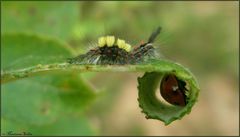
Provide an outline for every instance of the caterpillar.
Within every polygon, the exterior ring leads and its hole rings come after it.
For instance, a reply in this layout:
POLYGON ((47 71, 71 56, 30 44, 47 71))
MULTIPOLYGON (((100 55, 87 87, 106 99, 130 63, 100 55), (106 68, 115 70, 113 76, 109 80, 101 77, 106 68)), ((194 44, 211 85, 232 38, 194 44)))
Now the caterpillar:
MULTIPOLYGON (((98 46, 90 50, 86 53, 73 58, 68 58, 68 62, 72 64, 80 64, 111 65, 115 65, 136 64, 145 62, 149 59, 156 58, 158 57, 155 47, 154 48, 153 44, 156 38, 160 33, 162 27, 158 27, 155 31, 154 30, 148 39, 148 41, 137 46, 132 49, 131 45, 127 43, 123 40, 118 38, 117 41, 114 36, 110 36, 100 37, 98 40, 98 46)), ((188 103, 188 90, 186 86, 187 84, 186 82, 179 79, 173 74, 167 74, 162 78, 160 86, 160 93, 163 98, 169 103, 173 105, 182 106, 186 106, 188 103)))
POLYGON ((156 38, 159 34, 161 30, 161 27, 158 27, 150 36, 147 42, 141 44, 133 49, 131 45, 127 43, 123 40, 118 38, 117 41, 114 36, 110 36, 100 37, 98 40, 98 46, 94 48, 89 50, 87 53, 79 55, 73 58, 68 58, 67 62, 71 64, 85 64, 106 65, 117 65, 132 64, 136 64, 141 63, 148 60, 148 59, 155 58, 157 57, 157 53, 155 47, 154 49, 153 43, 156 38))

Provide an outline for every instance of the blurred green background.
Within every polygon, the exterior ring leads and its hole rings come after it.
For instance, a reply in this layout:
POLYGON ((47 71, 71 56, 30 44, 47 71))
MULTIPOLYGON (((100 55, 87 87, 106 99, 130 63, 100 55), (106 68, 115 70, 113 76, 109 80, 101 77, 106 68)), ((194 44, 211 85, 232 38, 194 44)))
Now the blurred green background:
MULTIPOLYGON (((44 132, 56 135, 61 130, 66 131, 65 135, 239 135, 239 38, 239 2, 216 2, 206 2, 202 1, 196 2, 166 2, 162 1, 156 2, 105 2, 59 2, 2 2, 1 9, 1 34, 20 32, 34 33, 58 39, 66 43, 74 49, 76 54, 83 53, 96 43, 99 36, 111 34, 124 39, 133 45, 139 44, 141 40, 146 40, 152 31, 158 26, 162 26, 162 31, 156 42, 156 46, 163 58, 170 59, 179 63, 189 68, 194 74, 198 80, 201 90, 197 104, 193 107, 192 112, 181 120, 177 120, 168 126, 164 126, 162 122, 155 120, 147 120, 138 105, 137 98, 137 77, 143 75, 139 73, 86 73, 82 74, 83 79, 90 82, 98 94, 94 101, 88 105, 84 112, 81 112, 82 117, 64 117, 53 126, 44 125, 40 128, 31 130, 32 134, 44 132), (72 129, 73 124, 75 128, 72 129)), ((4 131, 21 129, 27 131, 28 127, 20 122, 13 122, 6 119, 2 118, 2 127, 4 131)), ((9 99, 9 103, 12 96, 6 96, 2 93, 2 98, 9 99)), ((19 98, 15 98, 11 101, 21 102, 21 94, 19 98)))

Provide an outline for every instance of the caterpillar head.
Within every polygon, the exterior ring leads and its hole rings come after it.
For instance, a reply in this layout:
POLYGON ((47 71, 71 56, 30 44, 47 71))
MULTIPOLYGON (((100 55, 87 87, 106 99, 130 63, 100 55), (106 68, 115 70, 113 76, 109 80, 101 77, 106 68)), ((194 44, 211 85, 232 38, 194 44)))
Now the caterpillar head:
POLYGON ((161 29, 159 26, 150 36, 148 40, 148 42, 144 43, 143 43, 139 46, 135 48, 131 54, 132 54, 133 62, 136 63, 142 62, 149 59, 150 58, 156 58, 158 55, 153 45, 154 40, 155 40, 159 33, 160 33, 161 29))

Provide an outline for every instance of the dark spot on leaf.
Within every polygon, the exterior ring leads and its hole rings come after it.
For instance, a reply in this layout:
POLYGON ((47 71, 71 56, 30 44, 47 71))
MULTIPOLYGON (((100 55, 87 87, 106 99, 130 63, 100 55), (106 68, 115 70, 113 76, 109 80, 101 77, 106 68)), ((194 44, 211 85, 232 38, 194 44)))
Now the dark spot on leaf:
POLYGON ((51 26, 55 26, 56 24, 56 20, 52 19, 49 19, 48 24, 51 26))
POLYGON ((48 115, 50 111, 49 112, 50 108, 50 104, 45 102, 41 107, 40 109, 40 113, 44 115, 48 115))
POLYGON ((91 67, 86 65, 85 68, 86 70, 90 70, 91 68, 91 67))
POLYGON ((28 11, 29 15, 33 16, 36 15, 37 11, 36 7, 32 6, 30 7, 29 7, 28 11))

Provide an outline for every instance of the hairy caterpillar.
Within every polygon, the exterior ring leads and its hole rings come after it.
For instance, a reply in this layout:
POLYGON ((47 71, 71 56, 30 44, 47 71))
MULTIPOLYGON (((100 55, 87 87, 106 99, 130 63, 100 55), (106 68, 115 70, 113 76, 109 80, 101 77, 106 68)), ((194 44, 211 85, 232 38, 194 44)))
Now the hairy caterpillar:
POLYGON ((162 29, 159 26, 150 36, 147 42, 142 44, 141 44, 133 49, 132 49, 130 44, 127 43, 123 40, 118 38, 117 41, 114 36, 99 37, 98 42, 98 46, 90 50, 86 53, 73 58, 68 58, 68 62, 72 64, 89 64, 110 65, 116 65, 133 64, 137 64, 145 61, 152 58, 155 58, 157 55, 155 48, 153 47, 153 43, 156 38, 162 29))
MULTIPOLYGON (((157 54, 156 50, 153 45, 154 41, 159 34, 162 28, 158 27, 149 37, 147 42, 141 44, 131 49, 131 45, 127 43, 123 40, 118 38, 117 41, 114 36, 99 37, 98 42, 98 46, 90 50, 86 53, 70 59, 67 61, 72 64, 87 64, 112 65, 116 65, 135 64, 142 63, 148 60, 148 59, 157 58, 157 54)), ((186 87, 186 82, 179 79, 173 74, 168 74, 163 77, 161 81, 160 88, 160 93, 163 98, 169 103, 173 105, 181 106, 185 106, 188 102, 188 90, 186 87)))

